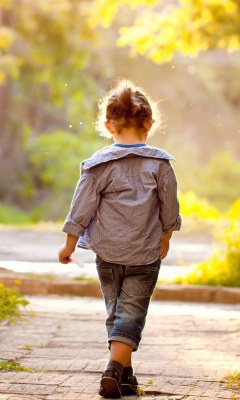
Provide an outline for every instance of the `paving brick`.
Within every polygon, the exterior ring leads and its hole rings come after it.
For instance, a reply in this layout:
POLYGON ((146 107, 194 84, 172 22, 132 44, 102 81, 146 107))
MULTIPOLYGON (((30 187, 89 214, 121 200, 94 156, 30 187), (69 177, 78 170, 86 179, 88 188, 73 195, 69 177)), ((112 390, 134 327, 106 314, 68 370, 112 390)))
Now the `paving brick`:
MULTIPOLYGON (((37 297, 29 298, 38 315, 28 323, 21 321, 16 325, 6 324, 0 327, 5 331, 0 333, 0 354, 20 362, 24 366, 31 368, 33 372, 0 372, 0 400, 100 400, 98 393, 100 379, 109 355, 104 324, 106 316, 103 301, 89 298, 66 298, 53 296, 46 298, 37 297), (31 351, 26 351, 24 344, 31 345, 31 351)), ((152 399, 171 400, 202 400, 228 399, 235 391, 222 387, 217 380, 224 377, 229 371, 236 371, 238 363, 237 352, 239 345, 239 334, 237 330, 239 322, 239 306, 235 305, 153 302, 150 306, 146 327, 143 333, 143 339, 138 352, 133 354, 135 372, 141 386, 145 387, 146 395, 142 396, 142 400, 152 399), (153 386, 147 385, 151 378, 153 386)), ((123 400, 141 400, 141 397, 127 396, 123 400)))
POLYGON ((0 384, 0 393, 3 393, 7 391, 10 386, 9 384, 1 383, 0 384))

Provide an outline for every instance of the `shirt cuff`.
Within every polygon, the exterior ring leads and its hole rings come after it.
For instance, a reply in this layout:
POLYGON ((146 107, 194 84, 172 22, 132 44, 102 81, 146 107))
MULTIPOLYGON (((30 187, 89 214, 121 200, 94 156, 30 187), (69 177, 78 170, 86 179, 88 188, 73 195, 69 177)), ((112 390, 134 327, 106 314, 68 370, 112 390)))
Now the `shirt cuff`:
POLYGON ((79 237, 82 236, 83 236, 85 229, 84 227, 80 225, 73 221, 65 221, 65 222, 62 228, 62 231, 68 234, 79 237))
POLYGON ((181 227, 182 220, 180 214, 177 218, 177 219, 174 225, 168 228, 164 228, 164 226, 162 232, 164 234, 174 231, 179 231, 181 227))

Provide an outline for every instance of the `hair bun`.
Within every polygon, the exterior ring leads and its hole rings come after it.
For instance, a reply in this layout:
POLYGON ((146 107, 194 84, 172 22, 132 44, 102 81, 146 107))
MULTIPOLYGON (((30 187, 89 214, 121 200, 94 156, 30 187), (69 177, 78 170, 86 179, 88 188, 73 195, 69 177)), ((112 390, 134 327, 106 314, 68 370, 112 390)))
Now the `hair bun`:
POLYGON ((133 106, 132 95, 132 88, 128 87, 123 87, 122 92, 118 95, 118 99, 120 103, 124 110, 131 112, 132 109, 134 105, 133 106))
MULTIPOLYGON (((100 131, 100 134, 108 138, 112 137, 106 126, 106 120, 112 124, 116 129, 119 134, 124 129, 132 127, 140 132, 146 132, 145 122, 146 120, 151 121, 160 121, 155 123, 154 130, 159 127, 161 121, 157 102, 150 99, 142 88, 137 86, 128 79, 122 78, 123 79, 118 79, 115 85, 99 102, 99 113, 95 125, 96 129, 100 131)), ((151 133, 154 131, 151 127, 151 133)))

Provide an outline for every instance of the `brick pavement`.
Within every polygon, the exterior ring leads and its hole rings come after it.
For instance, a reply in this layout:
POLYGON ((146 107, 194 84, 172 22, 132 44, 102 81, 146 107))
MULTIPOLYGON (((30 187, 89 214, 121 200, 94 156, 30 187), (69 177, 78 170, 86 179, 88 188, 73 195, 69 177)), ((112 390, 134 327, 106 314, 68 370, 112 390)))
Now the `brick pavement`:
MULTIPOLYGON (((0 372, 0 400, 101 400, 98 391, 100 377, 108 358, 108 351, 106 345, 106 336, 104 324, 105 312, 103 300, 88 298, 73 298, 53 296, 43 297, 29 297, 31 304, 28 311, 23 314, 28 318, 28 322, 22 321, 17 324, 0 324, 0 360, 16 360, 26 367, 31 368, 32 372, 0 372), (36 312, 36 318, 30 316, 31 312, 36 312)), ((145 395, 140 397, 132 396, 125 397, 126 400, 144 399, 179 400, 183 399, 190 400, 240 399, 240 391, 223 387, 218 381, 230 371, 235 372, 239 367, 239 315, 240 305, 209 304, 204 303, 164 302, 152 301, 139 352, 134 353, 134 367, 140 384, 145 390, 145 395), (153 385, 148 385, 149 380, 153 380, 153 385)))

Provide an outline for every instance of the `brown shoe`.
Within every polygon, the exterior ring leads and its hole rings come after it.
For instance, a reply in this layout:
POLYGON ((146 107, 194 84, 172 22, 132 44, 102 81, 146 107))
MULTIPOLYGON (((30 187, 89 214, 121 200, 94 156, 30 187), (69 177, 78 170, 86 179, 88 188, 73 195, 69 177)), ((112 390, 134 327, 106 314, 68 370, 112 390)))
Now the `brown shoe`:
POLYGON ((124 374, 122 374, 121 381, 121 387, 122 395, 136 395, 138 391, 138 382, 135 376, 133 375, 124 376, 124 374))
POLYGON ((121 398, 122 396, 120 380, 120 377, 117 371, 113 368, 112 369, 104 372, 101 379, 100 384, 99 395, 103 396, 105 398, 121 398))

